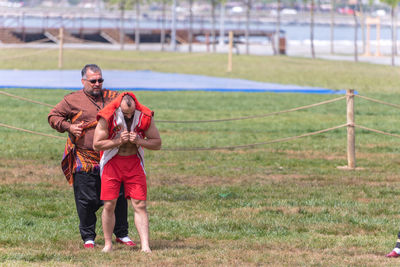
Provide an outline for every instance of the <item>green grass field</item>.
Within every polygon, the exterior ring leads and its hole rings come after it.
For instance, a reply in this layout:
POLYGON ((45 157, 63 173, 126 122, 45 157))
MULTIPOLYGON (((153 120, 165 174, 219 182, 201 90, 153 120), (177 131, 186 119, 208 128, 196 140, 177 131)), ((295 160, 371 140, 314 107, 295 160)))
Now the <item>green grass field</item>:
MULTIPOLYGON (((336 167, 346 165, 346 128, 311 137, 251 148, 209 151, 146 151, 146 168, 148 176, 148 208, 150 216, 150 241, 153 253, 148 255, 116 245, 116 250, 109 254, 101 253, 103 241, 100 219, 98 223, 97 248, 93 251, 83 251, 79 233, 72 188, 68 186, 59 166, 65 141, 0 127, 0 266, 180 266, 398 266, 399 260, 383 257, 393 248, 400 225, 399 139, 356 129, 357 165, 362 169, 355 171, 344 171, 336 167)), ((190 73, 340 89, 353 88, 363 95, 396 104, 400 103, 397 85, 400 81, 398 69, 385 66, 282 57, 234 56, 233 73, 226 73, 226 55, 158 53, 122 51, 65 50, 65 69, 79 69, 88 62, 96 62, 104 69, 136 70, 145 69, 167 72, 190 73)), ((164 149, 245 145, 298 135, 346 123, 346 100, 341 101, 301 111, 263 118, 215 123, 172 124, 158 123, 164 149)), ((263 114, 315 103, 337 97, 333 95, 195 92, 151 92, 137 91, 137 98, 156 112, 155 120, 197 120, 231 118, 263 114)), ((47 123, 48 107, 0 95, 0 122, 17 127, 59 136, 47 123)), ((398 109, 356 98, 356 123, 399 135, 398 109)), ((17 59, 17 55, 32 54, 34 50, 2 49, 0 53, 0 69, 56 69, 57 63, 57 50, 17 59)), ((12 94, 55 105, 69 91, 57 90, 30 90, 22 89, 0 89, 12 94)), ((130 237, 139 242, 130 209, 130 237)))

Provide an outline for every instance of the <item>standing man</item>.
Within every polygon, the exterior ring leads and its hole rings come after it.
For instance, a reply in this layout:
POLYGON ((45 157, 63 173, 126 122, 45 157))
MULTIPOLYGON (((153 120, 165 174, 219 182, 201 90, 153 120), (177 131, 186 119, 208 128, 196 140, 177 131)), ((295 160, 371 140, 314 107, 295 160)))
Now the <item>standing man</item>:
POLYGON ((101 198, 104 202, 104 207, 102 215, 102 219, 105 242, 105 246, 102 252, 108 252, 112 250, 112 230, 115 224, 114 210, 116 206, 118 194, 120 190, 121 183, 124 185, 126 198, 131 200, 134 211, 134 219, 141 243, 141 250, 144 252, 151 252, 149 244, 149 222, 146 205, 147 193, 146 175, 144 168, 144 161, 143 148, 154 150, 159 150, 161 147, 161 139, 153 119, 153 112, 149 109, 138 102, 134 94, 126 92, 120 95, 105 108, 98 113, 98 123, 95 131, 93 144, 94 150, 102 150, 100 163, 101 169, 101 198))
MULTIPOLYGON (((94 248, 96 220, 96 212, 103 204, 100 198, 101 185, 99 161, 100 157, 99 153, 93 150, 93 139, 95 127, 97 124, 96 116, 98 112, 114 99, 118 94, 115 92, 101 88, 103 81, 101 69, 95 64, 88 64, 81 70, 83 89, 69 94, 51 110, 48 116, 48 121, 51 127, 62 133, 66 131, 69 133, 61 165, 64 173, 70 185, 73 185, 76 207, 80 222, 79 229, 85 248, 94 248)), ((114 229, 114 233, 117 237, 116 241, 124 244, 128 246, 136 246, 128 237, 127 203, 123 195, 123 190, 120 190, 115 212, 116 220, 116 225, 114 229)))

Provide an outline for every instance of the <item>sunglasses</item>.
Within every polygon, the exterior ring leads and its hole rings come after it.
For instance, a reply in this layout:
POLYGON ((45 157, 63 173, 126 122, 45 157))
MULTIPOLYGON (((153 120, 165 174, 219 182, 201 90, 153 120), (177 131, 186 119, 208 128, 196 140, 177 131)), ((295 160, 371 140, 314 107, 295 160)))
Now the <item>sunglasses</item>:
POLYGON ((88 81, 92 84, 95 84, 96 82, 101 83, 103 83, 104 79, 100 78, 100 79, 95 80, 97 79, 87 80, 88 81))

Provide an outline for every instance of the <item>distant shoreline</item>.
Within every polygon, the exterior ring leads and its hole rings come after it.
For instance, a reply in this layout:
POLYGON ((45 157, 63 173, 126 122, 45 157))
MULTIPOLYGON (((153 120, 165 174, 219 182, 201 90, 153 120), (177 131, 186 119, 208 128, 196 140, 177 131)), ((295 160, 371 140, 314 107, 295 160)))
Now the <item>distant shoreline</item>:
MULTIPOLYGON (((12 8, 0 7, 0 18, 2 18, 2 27, 8 27, 6 20, 12 20, 18 17, 23 17, 27 18, 31 17, 53 19, 63 19, 70 22, 69 24, 77 24, 82 23, 81 20, 114 20, 119 21, 120 17, 120 10, 95 9, 70 7, 62 8, 45 8, 41 7, 33 8, 28 8, 24 7, 18 8, 12 8)), ((310 13, 299 11, 297 14, 281 15, 280 20, 281 25, 285 26, 292 25, 310 25, 310 13)), ((263 24, 269 24, 276 25, 276 15, 267 14, 273 10, 267 10, 262 12, 258 11, 252 11, 250 21, 252 25, 263 24)), ((140 23, 145 23, 149 21, 161 23, 161 15, 160 11, 147 10, 145 7, 141 11, 140 23)), ((354 19, 352 15, 346 15, 335 13, 334 20, 335 27, 345 27, 354 26, 354 19)), ((314 24, 317 26, 331 26, 331 21, 330 12, 317 12, 314 16, 314 24)), ((244 13, 236 14, 230 14, 226 13, 224 17, 225 23, 237 24, 244 25, 246 19, 244 13)), ((210 24, 211 20, 209 12, 194 13, 194 24, 210 24)), ((135 21, 136 15, 134 10, 125 10, 125 22, 130 22, 135 21)), ((391 19, 389 15, 379 17, 374 17, 380 19, 381 23, 381 27, 391 27, 391 19)), ((183 12, 177 12, 177 19, 178 23, 187 24, 189 18, 187 14, 183 12)), ((171 19, 171 7, 166 8, 166 26, 169 26, 171 19)), ((216 10, 216 28, 219 29, 219 18, 220 20, 219 7, 216 10)), ((359 25, 361 25, 361 17, 357 17, 359 25)), ((371 17, 365 12, 363 18, 371 17)))

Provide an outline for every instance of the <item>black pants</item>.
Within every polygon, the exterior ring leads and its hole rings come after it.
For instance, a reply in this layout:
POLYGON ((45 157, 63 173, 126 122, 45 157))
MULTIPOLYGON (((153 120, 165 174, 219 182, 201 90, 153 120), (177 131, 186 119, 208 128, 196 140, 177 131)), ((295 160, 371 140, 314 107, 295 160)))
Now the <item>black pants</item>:
MULTIPOLYGON (((95 231, 97 218, 96 215, 96 211, 103 205, 103 201, 100 200, 101 184, 99 171, 94 171, 90 172, 78 172, 74 174, 74 185, 73 183, 76 207, 80 222, 79 228, 81 236, 84 241, 91 240, 95 240, 96 235, 95 231)), ((124 196, 124 190, 122 185, 121 188, 115 210, 116 223, 113 231, 116 236, 121 238, 127 236, 128 234, 127 208, 128 208, 127 202, 124 196)))
POLYGON ((394 247, 399 248, 400 248, 400 232, 399 230, 397 237, 398 235, 398 238, 396 242, 396 246, 394 247))

